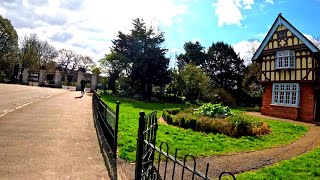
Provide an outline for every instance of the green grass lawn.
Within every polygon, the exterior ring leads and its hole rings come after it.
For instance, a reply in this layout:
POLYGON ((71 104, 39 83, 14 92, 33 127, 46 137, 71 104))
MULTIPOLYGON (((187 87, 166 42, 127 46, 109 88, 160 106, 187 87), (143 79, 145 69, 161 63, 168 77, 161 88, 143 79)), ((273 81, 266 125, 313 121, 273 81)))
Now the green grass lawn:
MULTIPOLYGON (((174 154, 175 147, 179 149, 178 156, 182 157, 187 154, 191 154, 197 156, 207 156, 227 153, 263 149, 292 142, 299 138, 307 132, 307 128, 303 126, 289 123, 271 120, 263 120, 267 122, 272 129, 272 134, 257 138, 259 137, 249 137, 233 138, 220 134, 208 134, 200 132, 195 132, 189 129, 188 130, 168 125, 159 124, 159 128, 157 132, 157 145, 162 141, 166 141, 170 147, 169 153, 174 154)), ((121 98, 106 94, 102 94, 101 97, 108 105, 115 109, 116 101, 120 100, 120 112, 118 142, 119 156, 124 159, 131 161, 135 161, 136 140, 138 125, 139 112, 142 111, 149 113, 154 110, 158 110, 158 117, 160 117, 163 109, 176 107, 185 108, 189 106, 178 104, 172 104, 150 103, 143 102, 130 99, 121 98)))
POLYGON ((236 178, 240 180, 243 179, 247 180, 254 179, 284 179, 297 180, 306 179, 310 180, 315 179, 320 179, 320 149, 319 147, 314 150, 310 152, 297 157, 293 158, 289 160, 285 160, 275 164, 269 167, 263 168, 257 171, 247 172, 237 175, 236 178))

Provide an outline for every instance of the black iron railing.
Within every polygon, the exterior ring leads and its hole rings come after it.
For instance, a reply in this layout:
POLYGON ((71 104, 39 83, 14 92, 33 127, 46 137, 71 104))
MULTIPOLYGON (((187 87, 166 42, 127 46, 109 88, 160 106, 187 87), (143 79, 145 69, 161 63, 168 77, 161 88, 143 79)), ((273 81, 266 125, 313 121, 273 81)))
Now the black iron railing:
POLYGON ((102 101, 100 97, 96 91, 95 91, 93 95, 92 103, 94 123, 95 125, 98 138, 102 155, 103 155, 105 163, 109 173, 109 176, 113 179, 117 180, 117 142, 118 130, 119 108, 119 102, 117 102, 116 111, 115 111, 102 101))
MULTIPOLYGON (((160 148, 156 147, 156 135, 158 127, 156 112, 152 112, 146 116, 144 112, 140 112, 139 125, 137 144, 136 163, 135 176, 135 180, 146 179, 156 180, 163 179, 182 179, 195 179, 212 180, 208 175, 209 167, 209 163, 207 164, 205 169, 205 173, 201 173, 201 172, 197 170, 197 163, 195 157, 191 155, 184 156, 183 161, 177 160, 178 149, 175 150, 175 155, 171 156, 168 152, 169 152, 169 145, 165 142, 161 142, 160 148), (157 159, 154 157, 157 156, 157 159)), ((224 176, 231 176, 232 180, 236 178, 232 173, 228 172, 222 172, 219 177, 220 180, 224 176)))

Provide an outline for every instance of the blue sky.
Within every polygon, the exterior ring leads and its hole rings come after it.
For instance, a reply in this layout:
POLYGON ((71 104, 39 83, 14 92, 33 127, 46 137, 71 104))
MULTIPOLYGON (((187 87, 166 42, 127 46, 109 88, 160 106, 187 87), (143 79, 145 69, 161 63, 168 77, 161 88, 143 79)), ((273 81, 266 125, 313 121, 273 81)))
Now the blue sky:
POLYGON ((177 50, 180 52, 185 41, 191 41, 198 40, 201 44, 207 48, 214 42, 219 41, 223 41, 233 45, 237 51, 241 53, 244 58, 247 47, 245 42, 250 39, 256 38, 262 41, 266 34, 269 30, 279 13, 280 13, 294 26, 300 31, 305 34, 311 35, 316 37, 320 36, 320 29, 315 27, 320 27, 320 23, 317 13, 320 12, 320 0, 314 0, 300 1, 296 0, 268 1, 263 0, 257 1, 247 1, 253 3, 245 9, 244 1, 240 1, 240 6, 236 6, 237 1, 230 0, 230 2, 236 8, 229 8, 225 9, 225 12, 218 12, 219 5, 221 6, 229 0, 221 0, 222 4, 218 1, 206 0, 201 0, 194 2, 186 15, 181 16, 181 23, 166 29, 166 33, 167 39, 174 39, 174 41, 167 41, 168 47, 177 47, 177 50), (219 19, 221 22, 221 18, 225 21, 219 24, 219 19))
MULTIPOLYGON (((139 17, 154 25, 158 25, 161 30, 165 32, 165 42, 164 46, 169 49, 168 56, 172 58, 171 65, 173 67, 175 54, 183 52, 183 44, 188 41, 198 41, 207 48, 214 42, 219 41, 223 41, 232 45, 241 57, 248 58, 247 52, 248 48, 248 40, 254 38, 262 40, 279 13, 280 13, 294 26, 304 34, 320 37, 320 22, 317 13, 320 12, 320 0, 209 0, 115 0, 0 0, 0 14, 5 17, 11 20, 20 37, 22 37, 31 33, 36 33, 40 39, 47 40, 58 49, 63 48, 71 49, 81 54, 89 55, 96 61, 104 57, 104 54, 110 53, 111 40, 115 38, 118 31, 128 32, 131 27, 132 19, 139 17)), ((255 45, 260 45, 257 41, 255 45)))

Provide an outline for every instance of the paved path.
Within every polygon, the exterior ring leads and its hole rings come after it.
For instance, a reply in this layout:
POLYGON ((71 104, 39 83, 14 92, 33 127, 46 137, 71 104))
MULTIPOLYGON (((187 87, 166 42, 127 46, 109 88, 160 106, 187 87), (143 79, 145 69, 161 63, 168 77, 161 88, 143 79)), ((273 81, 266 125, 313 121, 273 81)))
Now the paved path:
POLYGON ((92 119, 91 102, 91 97, 87 94, 82 98, 74 98, 81 93, 73 91, 63 91, 62 93, 43 99, 39 100, 6 114, 0 118, 0 179, 98 179, 108 179, 106 169, 100 151, 92 119))
POLYGON ((23 107, 24 105, 32 103, 32 102, 51 97, 53 95, 64 93, 66 90, 59 89, 53 88, 43 88, 35 86, 26 86, 11 84, 2 84, 0 82, 0 117, 15 110, 17 108, 23 107))

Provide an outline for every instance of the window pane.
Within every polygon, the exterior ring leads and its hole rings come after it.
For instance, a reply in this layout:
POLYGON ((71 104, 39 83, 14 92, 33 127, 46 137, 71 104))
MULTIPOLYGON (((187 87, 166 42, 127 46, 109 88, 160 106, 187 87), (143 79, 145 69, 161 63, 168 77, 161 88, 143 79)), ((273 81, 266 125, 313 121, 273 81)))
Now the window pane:
POLYGON ((292 98, 291 103, 292 105, 296 105, 297 99, 296 92, 292 92, 292 98))
POLYGON ((279 66, 279 68, 283 68, 283 58, 278 58, 279 66))
POLYGON ((274 94, 274 103, 276 104, 280 103, 278 101, 279 96, 279 92, 275 91, 274 94))
POLYGON ((295 58, 294 57, 290 57, 290 67, 294 68, 295 66, 295 58))
POLYGON ((297 85, 292 85, 292 91, 297 91, 297 85))
POLYGON ((284 92, 280 92, 279 103, 282 104, 284 103, 284 92))
POLYGON ((286 91, 291 91, 291 85, 286 85, 286 91))
POLYGON ((299 84, 295 83, 274 83, 273 86, 273 93, 272 91, 273 98, 273 102, 271 103, 278 104, 288 106, 296 106, 298 105, 298 101, 299 95, 298 97, 299 84))
POLYGON ((284 67, 288 67, 289 66, 288 57, 284 57, 284 67))
POLYGON ((294 51, 290 51, 289 56, 295 56, 295 52, 294 51))
POLYGON ((285 104, 290 105, 290 92, 287 91, 286 93, 285 100, 285 104))

